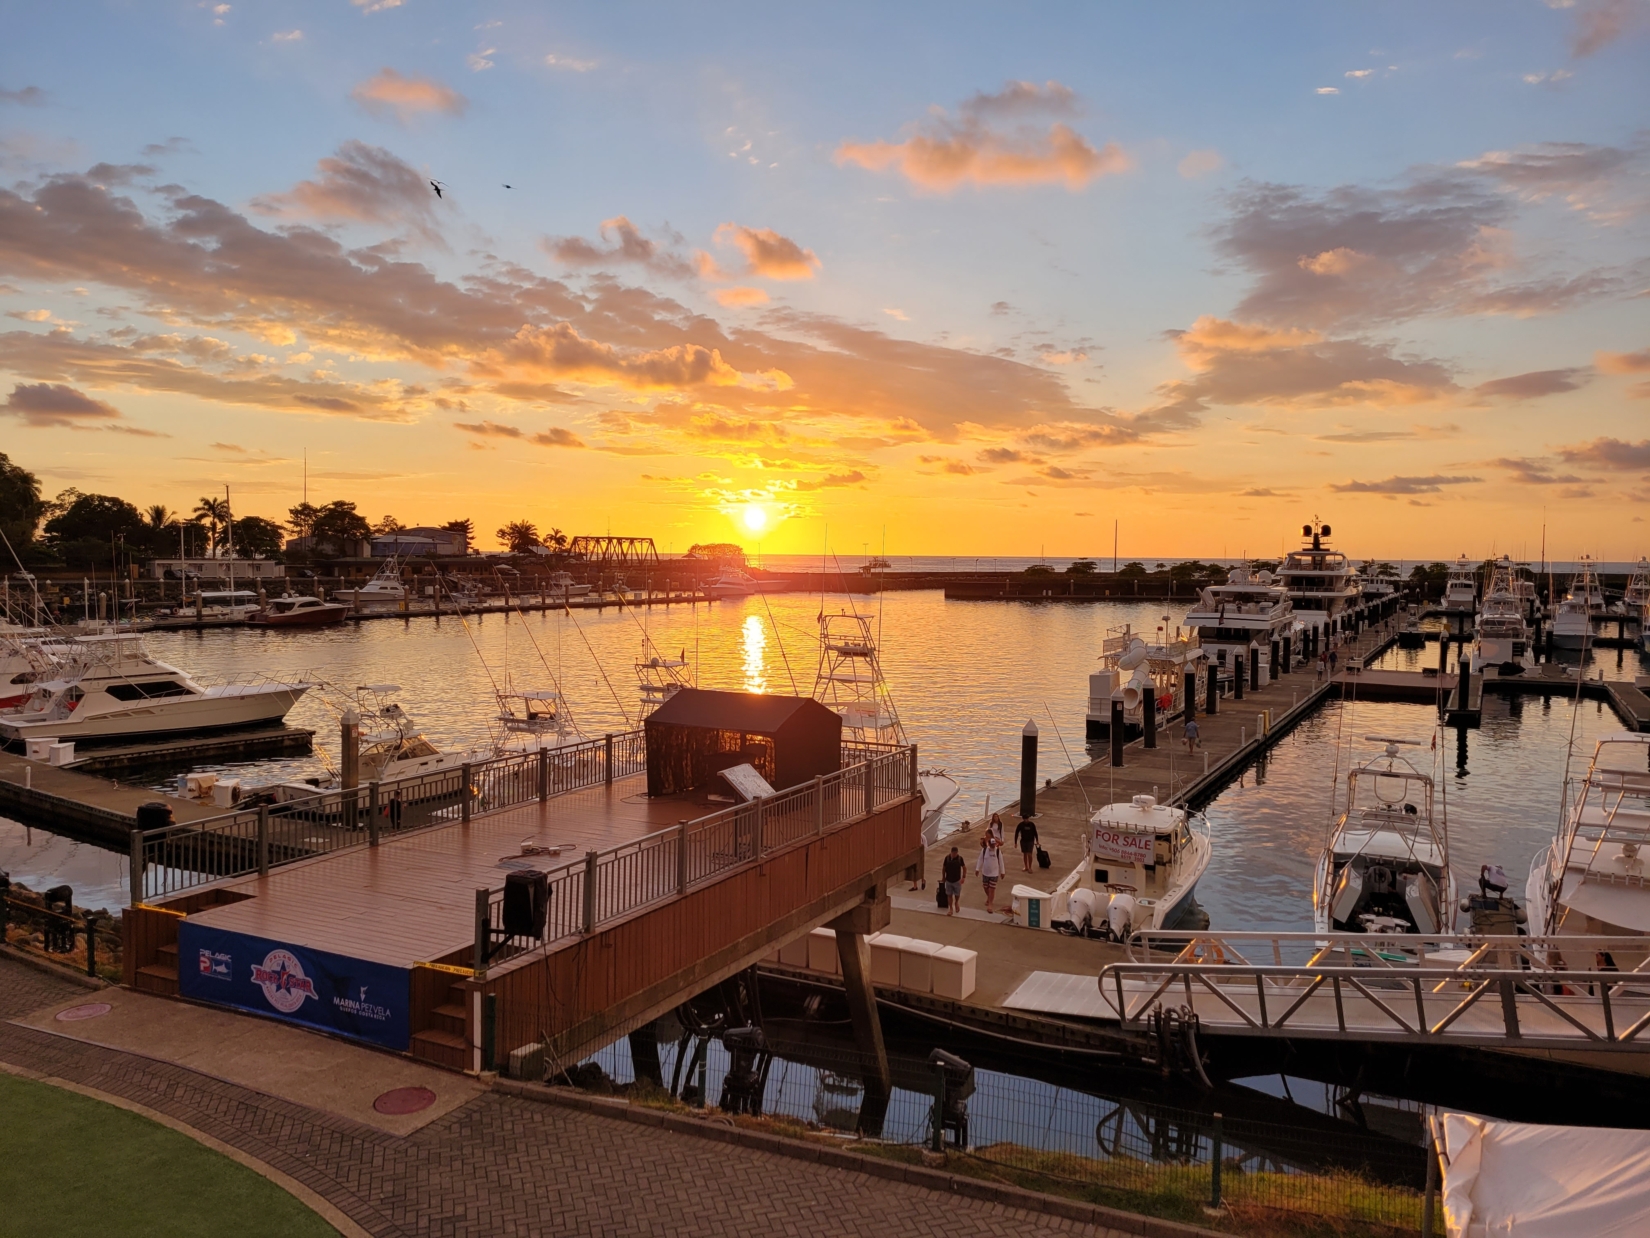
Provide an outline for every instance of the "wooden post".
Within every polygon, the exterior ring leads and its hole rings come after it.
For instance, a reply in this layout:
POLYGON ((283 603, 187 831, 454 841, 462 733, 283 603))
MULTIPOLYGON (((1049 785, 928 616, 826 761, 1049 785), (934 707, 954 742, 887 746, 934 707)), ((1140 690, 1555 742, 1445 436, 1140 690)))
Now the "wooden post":
POLYGON ((1029 719, 1022 730, 1022 741, 1019 812, 1022 818, 1034 817, 1036 811, 1038 731, 1035 721, 1029 719))
POLYGON ((473 970, 477 979, 485 979, 490 945, 490 892, 486 887, 480 887, 475 890, 473 970))
POLYGON ((856 1042, 865 1065, 866 1081, 868 1086, 874 1081, 880 1094, 886 1096, 891 1088, 891 1077, 871 975, 870 946, 863 934, 838 929, 835 934, 845 991, 856 1042))
POLYGON ((1249 670, 1250 686, 1252 690, 1258 691, 1261 687, 1260 676, 1260 651, 1258 647, 1251 646, 1249 652, 1249 670))
POLYGON ((1123 703, 1119 697, 1113 697, 1111 704, 1110 741, 1111 755, 1111 763, 1113 767, 1121 767, 1123 763, 1124 733, 1125 724, 1123 703))
POLYGON ((689 883, 689 843, 688 824, 685 820, 678 828, 677 841, 677 894, 685 894, 689 883))
POLYGON ((468 761, 461 765, 460 771, 461 781, 461 823, 468 825, 472 818, 472 766, 468 761))
POLYGON ((1211 661, 1207 668, 1207 684, 1206 713, 1212 717, 1218 712, 1219 696, 1218 667, 1211 661))
POLYGON ((825 815, 823 790, 824 786, 824 779, 822 775, 814 777, 815 819, 815 836, 823 836, 825 815))
POLYGON ((368 820, 368 838, 369 846, 376 848, 379 844, 379 820, 381 803, 380 790, 380 782, 377 778, 369 781, 368 820))
POLYGON ((1156 694, 1155 684, 1142 697, 1143 748, 1154 751, 1157 747, 1156 694))
POLYGON ((345 711, 341 723, 340 789, 343 827, 352 831, 357 826, 357 805, 355 793, 359 780, 359 747, 360 715, 353 707, 345 711))
POLYGON ((269 871, 270 835, 270 808, 268 804, 261 804, 258 809, 257 822, 257 853, 258 871, 260 876, 267 876, 269 871))
POLYGON ((134 827, 129 834, 129 906, 140 906, 144 901, 144 845, 143 830, 134 827))
POLYGON ((548 750, 541 747, 537 755, 537 794, 540 802, 546 802, 549 797, 549 769, 548 750))
POLYGON ((480 1039, 481 1069, 484 1073, 495 1071, 496 1045, 497 1000, 496 994, 490 992, 482 994, 480 1039))
POLYGON ((599 853, 594 850, 586 852, 583 892, 583 932, 588 935, 595 928, 598 860, 599 853))
POLYGON ((614 779, 613 762, 613 736, 610 732, 604 736, 604 784, 610 787, 614 779))

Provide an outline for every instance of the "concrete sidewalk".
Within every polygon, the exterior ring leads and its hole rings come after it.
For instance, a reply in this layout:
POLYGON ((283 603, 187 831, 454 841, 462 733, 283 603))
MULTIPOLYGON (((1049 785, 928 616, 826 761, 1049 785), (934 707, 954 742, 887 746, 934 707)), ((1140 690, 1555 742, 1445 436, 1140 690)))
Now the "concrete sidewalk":
MULTIPOLYGON (((612 1235, 705 1234, 845 1236, 928 1235, 963 1238, 1011 1233, 1020 1238, 1073 1234, 1125 1238, 1127 1232, 934 1190, 867 1174, 505 1094, 480 1091, 401 1135, 327 1109, 360 1110, 348 1097, 360 1087, 361 1049, 299 1031, 317 1044, 305 1052, 333 1057, 332 1069, 304 1067, 305 1082, 288 1085, 281 1062, 271 1061, 258 1089, 162 1059, 171 1016, 152 1015, 119 990, 92 992, 9 960, 0 960, 0 1020, 0 1062, 137 1103, 215 1139, 302 1184, 372 1235, 612 1235), (42 1030, 66 1006, 118 1001, 127 1038, 144 1046, 142 1055, 115 1044, 113 1031, 99 1041, 42 1030), (277 1086, 315 1099, 312 1105, 275 1092, 277 1086), (339 1097, 315 1092, 330 1076, 339 1097)), ((201 1033, 182 1037, 183 1053, 222 1065, 201 1033)), ((244 1064, 257 1061, 256 1049, 245 1044, 231 1056, 244 1064)), ((187 1018, 208 1012, 170 1003, 187 1018)), ((1145 1220, 1136 1233, 1163 1231, 1145 1220)), ((95 1023, 112 1012, 76 1022, 95 1023)))

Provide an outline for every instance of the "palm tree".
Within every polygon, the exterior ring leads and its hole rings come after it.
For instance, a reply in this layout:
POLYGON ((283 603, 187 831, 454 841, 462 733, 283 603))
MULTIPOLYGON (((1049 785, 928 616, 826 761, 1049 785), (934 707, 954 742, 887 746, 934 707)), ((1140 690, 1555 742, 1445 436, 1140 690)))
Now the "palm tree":
POLYGON ((226 524, 230 514, 228 499, 203 497, 198 502, 192 514, 197 520, 206 522, 209 527, 209 546, 215 551, 218 547, 220 526, 226 524))
POLYGON ((156 504, 147 508, 144 514, 150 529, 154 531, 159 531, 165 529, 175 521, 175 515, 164 504, 156 504))
POLYGON ((556 550, 563 550, 567 546, 568 538, 559 528, 552 527, 544 538, 544 545, 556 550))
POLYGON ((524 554, 530 552, 533 547, 541 544, 537 527, 533 522, 526 520, 516 520, 508 523, 496 531, 495 535, 513 554, 524 554))

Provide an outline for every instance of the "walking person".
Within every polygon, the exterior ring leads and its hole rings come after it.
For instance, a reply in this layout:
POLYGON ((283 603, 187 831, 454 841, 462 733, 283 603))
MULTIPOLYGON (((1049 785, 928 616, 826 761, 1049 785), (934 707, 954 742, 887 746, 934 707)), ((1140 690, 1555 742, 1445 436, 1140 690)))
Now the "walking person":
POLYGON ((1000 844, 1004 839, 1004 825, 1001 818, 1000 813, 992 813, 987 829, 987 835, 995 837, 1000 844))
POLYGON ((996 889, 1003 872, 1002 847, 1001 841, 988 833, 982 846, 981 854, 977 863, 977 871, 981 879, 985 900, 985 910, 990 913, 995 911, 994 902, 996 889))
POLYGON ((1022 856, 1024 871, 1032 873, 1034 853, 1039 840, 1035 824, 1028 818, 1023 818, 1017 826, 1014 837, 1022 856))
POLYGON ((1184 726, 1184 737, 1188 753, 1195 752, 1198 743, 1199 733, 1199 726, 1195 718, 1188 718, 1184 726))
POLYGON ((953 845, 942 863, 942 874, 943 888, 948 900, 947 916, 955 916, 960 908, 960 899, 962 883, 966 875, 966 864, 957 846, 953 845))

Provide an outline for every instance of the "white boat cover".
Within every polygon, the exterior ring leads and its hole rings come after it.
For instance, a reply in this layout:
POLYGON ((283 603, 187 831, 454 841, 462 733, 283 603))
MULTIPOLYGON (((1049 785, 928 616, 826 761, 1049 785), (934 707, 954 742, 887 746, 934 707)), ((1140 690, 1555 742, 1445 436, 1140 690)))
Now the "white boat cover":
POLYGON ((1495 1121, 1447 1112, 1437 1119, 1440 1146, 1443 1153, 1443 1202, 1449 1238, 1485 1238, 1511 1234, 1519 1238, 1624 1238, 1645 1233, 1650 1210, 1650 1131, 1554 1126, 1495 1121))

